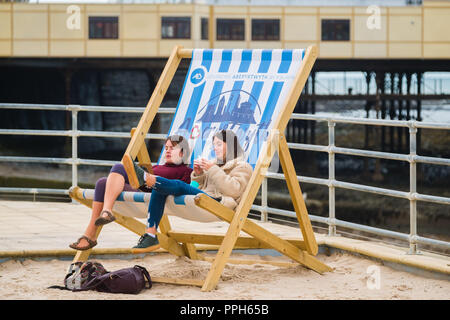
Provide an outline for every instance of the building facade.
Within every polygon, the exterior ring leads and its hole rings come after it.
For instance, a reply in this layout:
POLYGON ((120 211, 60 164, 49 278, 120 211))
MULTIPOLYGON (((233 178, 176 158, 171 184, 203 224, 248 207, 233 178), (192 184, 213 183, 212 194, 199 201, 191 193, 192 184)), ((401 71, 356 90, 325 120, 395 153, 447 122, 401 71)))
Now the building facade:
POLYGON ((48 4, 0 3, 0 57, 45 57, 54 58, 85 57, 160 58, 168 56, 174 45, 182 45, 187 48, 301 48, 314 44, 319 48, 319 59, 450 59, 450 2, 425 0, 422 5, 402 6, 304 6, 222 5, 190 3, 186 4, 48 4))

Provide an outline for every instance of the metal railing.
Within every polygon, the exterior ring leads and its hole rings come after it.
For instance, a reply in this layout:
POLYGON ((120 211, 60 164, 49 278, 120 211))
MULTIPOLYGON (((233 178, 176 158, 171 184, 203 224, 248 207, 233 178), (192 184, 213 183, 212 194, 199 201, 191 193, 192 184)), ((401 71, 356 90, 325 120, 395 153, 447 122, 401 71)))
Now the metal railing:
MULTIPOLYGON (((424 244, 450 249, 450 242, 423 237, 417 235, 417 201, 427 202, 450 205, 450 198, 417 193, 417 163, 421 163, 450 166, 450 159, 417 155, 416 136, 418 128, 450 130, 450 124, 412 121, 387 120, 341 117, 327 117, 305 114, 292 114, 291 119, 324 122, 328 123, 328 145, 318 145, 294 143, 288 143, 289 148, 293 149, 328 153, 329 179, 300 176, 296 176, 300 182, 326 186, 329 190, 329 218, 310 214, 311 221, 328 225, 328 235, 336 236, 336 227, 341 227, 409 242, 409 254, 418 254, 417 244, 424 244), (405 199, 409 200, 410 212, 410 230, 409 234, 358 224, 336 219, 336 201, 335 188, 340 188, 405 199), (408 162, 410 169, 410 183, 409 192, 339 181, 335 177, 335 154, 359 156, 408 162), (335 127, 337 123, 381 126, 404 127, 409 128, 409 154, 403 154, 337 147, 335 145, 335 127)), ((71 112, 72 118, 72 130, 35 130, 13 129, 0 129, 0 135, 22 135, 65 136, 72 137, 72 158, 66 158, 26 157, 0 156, 0 161, 7 162, 20 162, 66 164, 72 166, 72 186, 78 185, 78 165, 112 166, 116 161, 84 159, 78 158, 78 137, 130 138, 130 133, 123 132, 78 131, 78 112, 82 111, 91 112, 109 112, 142 113, 145 108, 65 105, 7 104, 2 103, 0 109, 41 110, 55 110, 71 112)), ((267 172, 261 187, 261 205, 253 205, 252 209, 261 212, 261 220, 268 220, 268 214, 274 214, 289 217, 296 217, 295 212, 267 206, 268 190, 267 179, 279 179, 284 180, 284 175, 279 173, 267 172)), ((0 187, 0 193, 68 194, 68 189, 18 188, 0 187)), ((148 133, 146 138, 165 140, 166 134, 148 133)), ((175 114, 175 108, 160 108, 158 113, 175 114)))

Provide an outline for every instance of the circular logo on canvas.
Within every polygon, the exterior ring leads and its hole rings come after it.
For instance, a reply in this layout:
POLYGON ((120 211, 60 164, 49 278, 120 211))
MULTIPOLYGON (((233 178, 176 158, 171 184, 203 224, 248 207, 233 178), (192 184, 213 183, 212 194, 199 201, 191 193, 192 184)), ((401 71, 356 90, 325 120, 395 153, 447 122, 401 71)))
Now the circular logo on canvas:
POLYGON ((201 66, 193 70, 190 76, 190 80, 194 86, 197 86, 201 84, 205 81, 205 77, 206 73, 207 72, 205 67, 201 66))

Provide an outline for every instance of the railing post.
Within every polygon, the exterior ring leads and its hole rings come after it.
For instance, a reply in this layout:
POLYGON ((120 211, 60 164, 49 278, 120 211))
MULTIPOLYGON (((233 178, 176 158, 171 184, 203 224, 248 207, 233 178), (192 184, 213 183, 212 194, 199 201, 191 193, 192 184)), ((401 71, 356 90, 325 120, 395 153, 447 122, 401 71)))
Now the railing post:
POLYGON ((77 107, 69 106, 70 109, 72 114, 72 187, 77 186, 78 184, 78 172, 77 168, 78 162, 78 154, 77 150, 78 148, 77 144, 78 132, 77 119, 78 111, 77 107))
POLYGON ((409 240, 410 246, 408 254, 417 254, 417 239, 416 241, 417 233, 417 202, 415 198, 415 194, 417 193, 417 170, 415 158, 416 154, 416 147, 417 128, 415 127, 413 122, 410 122, 409 128, 410 154, 410 195, 409 199, 410 203, 410 233, 409 240))
POLYGON ((268 220, 267 202, 268 188, 267 181, 267 177, 264 177, 261 187, 261 208, 262 206, 261 215, 261 222, 267 222, 268 220))
POLYGON ((328 129, 329 143, 328 147, 329 161, 329 181, 328 185, 329 189, 329 217, 328 221, 329 231, 328 236, 336 236, 335 211, 335 189, 334 185, 335 177, 335 154, 333 148, 335 145, 335 124, 332 120, 328 120, 328 129))

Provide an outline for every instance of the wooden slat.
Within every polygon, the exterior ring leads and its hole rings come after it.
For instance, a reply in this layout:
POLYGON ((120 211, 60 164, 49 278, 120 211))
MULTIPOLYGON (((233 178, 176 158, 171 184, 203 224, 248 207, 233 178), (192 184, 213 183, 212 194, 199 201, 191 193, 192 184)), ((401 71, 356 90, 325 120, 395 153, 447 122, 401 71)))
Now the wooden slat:
POLYGON ((166 277, 157 277, 151 276, 152 283, 161 283, 179 285, 184 285, 202 287, 204 282, 204 280, 190 279, 170 278, 166 277))
MULTIPOLYGON (((313 270, 319 273, 322 273, 333 270, 311 255, 299 249, 289 242, 278 237, 250 220, 246 220, 243 226, 242 230, 248 234, 265 243, 269 246, 292 259, 313 270)), ((222 219, 229 222, 233 219, 234 211, 222 205, 216 201, 205 195, 201 194, 196 196, 195 199, 196 205, 212 213, 222 219)))
POLYGON ((198 254, 195 246, 193 243, 185 242, 181 244, 183 248, 186 256, 191 259, 194 260, 201 260, 201 256, 198 254))
MULTIPOLYGON (((149 173, 153 174, 153 170, 150 157, 146 146, 146 145, 145 141, 141 146, 137 155, 137 158, 141 167, 145 167, 148 171, 149 173)), ((136 130, 136 128, 132 128, 131 131, 131 136, 132 138, 136 130)))
POLYGON ((281 134, 279 148, 279 157, 288 188, 296 214, 302 233, 308 253, 316 255, 318 251, 318 247, 309 217, 307 209, 297 177, 285 136, 281 134))
POLYGON ((116 219, 115 222, 119 224, 138 235, 143 235, 146 231, 146 225, 132 217, 124 216, 117 212, 117 211, 113 210, 113 213, 116 219))
MULTIPOLYGON (((283 261, 275 261, 256 259, 241 259, 229 258, 226 263, 235 264, 246 264, 250 265, 257 264, 266 264, 279 267, 287 267, 285 268, 291 267, 295 267, 299 265, 298 263, 295 263, 283 261)), ((209 262, 213 262, 215 258, 211 257, 204 257, 204 260, 209 262)))
MULTIPOLYGON (((185 242, 199 244, 216 245, 220 245, 223 241, 224 235, 213 234, 209 233, 191 233, 174 231, 170 231, 168 235, 178 242, 185 242)), ((268 245, 259 240, 252 237, 240 236, 236 241, 234 249, 241 248, 256 248, 265 249, 272 247, 268 245)), ((290 243, 303 250, 307 250, 303 240, 296 239, 292 238, 282 238, 290 243)))

